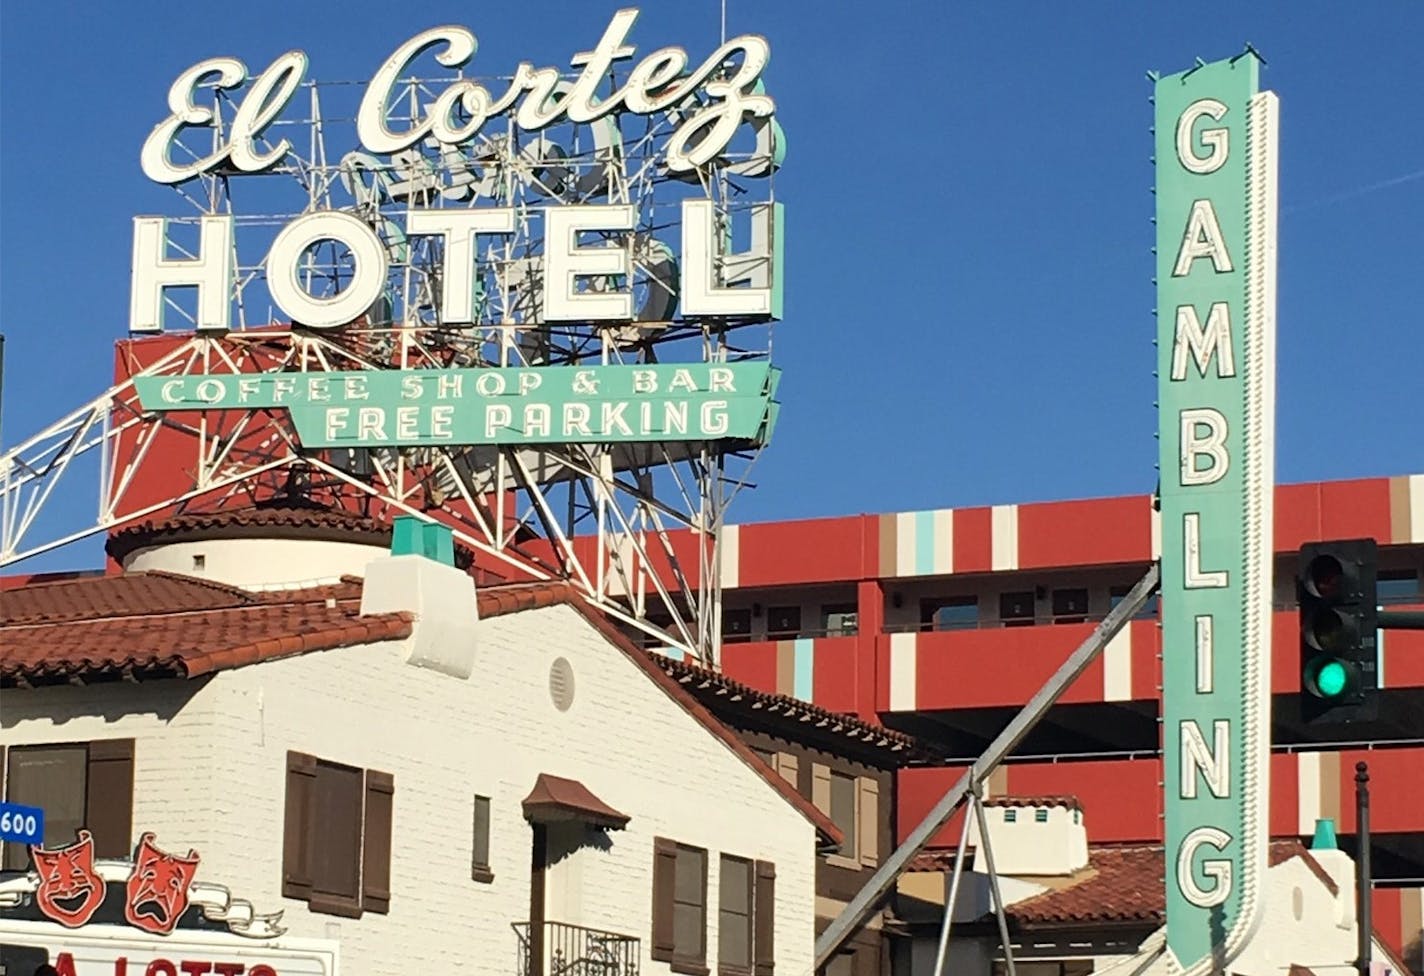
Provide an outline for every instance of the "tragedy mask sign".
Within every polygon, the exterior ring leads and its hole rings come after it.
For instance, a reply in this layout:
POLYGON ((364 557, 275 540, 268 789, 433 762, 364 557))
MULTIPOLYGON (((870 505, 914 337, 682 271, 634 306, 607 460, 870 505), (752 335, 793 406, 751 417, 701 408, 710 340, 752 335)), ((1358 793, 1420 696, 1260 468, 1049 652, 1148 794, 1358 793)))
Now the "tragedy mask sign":
POLYGON ((154 934, 168 934, 189 905, 189 890, 199 862, 199 855, 191 849, 186 857, 179 857, 162 851, 153 844, 154 833, 143 833, 135 855, 133 869, 126 882, 125 918, 132 925, 154 934))

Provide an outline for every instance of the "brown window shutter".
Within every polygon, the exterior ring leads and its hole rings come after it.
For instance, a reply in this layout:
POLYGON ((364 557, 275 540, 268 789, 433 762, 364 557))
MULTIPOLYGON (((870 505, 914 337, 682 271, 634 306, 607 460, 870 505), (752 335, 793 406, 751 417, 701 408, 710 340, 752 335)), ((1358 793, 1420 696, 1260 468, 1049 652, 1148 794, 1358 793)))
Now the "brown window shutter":
POLYGON ((289 898, 308 899, 311 893, 310 841, 313 818, 316 760, 312 756, 290 751, 287 756, 283 862, 282 895, 289 898))
POLYGON ((365 777, 365 802, 362 862, 362 910, 385 914, 389 912, 391 869, 394 783, 392 774, 367 770, 365 777))
POLYGON ((828 766, 818 763, 813 763, 812 770, 812 801, 817 810, 829 817, 831 809, 831 773, 828 766))
POLYGON ((860 864, 864 866, 874 866, 878 863, 879 807, 878 784, 873 777, 858 777, 857 782, 857 809, 856 828, 859 836, 857 848, 860 864))
POLYGON ((758 860, 755 864, 753 976, 771 976, 774 969, 775 896, 775 864, 758 860))
POLYGON ((670 962, 675 948, 674 909, 675 875, 677 859, 677 848, 673 841, 660 837, 654 839, 653 889, 651 957, 655 960, 670 962))
POLYGON ((362 913, 362 888, 361 871, 365 801, 365 771, 360 768, 318 758, 313 795, 313 813, 308 825, 308 862, 311 873, 311 896, 307 904, 312 911, 359 919, 362 913))
POLYGON ((129 739, 94 740, 88 744, 87 789, 85 808, 86 825, 94 836, 94 856, 106 858, 127 858, 133 854, 132 821, 134 770, 134 739, 129 739))
POLYGON ((793 788, 799 790, 798 781, 799 776, 798 759, 793 753, 778 752, 775 757, 775 769, 793 788))

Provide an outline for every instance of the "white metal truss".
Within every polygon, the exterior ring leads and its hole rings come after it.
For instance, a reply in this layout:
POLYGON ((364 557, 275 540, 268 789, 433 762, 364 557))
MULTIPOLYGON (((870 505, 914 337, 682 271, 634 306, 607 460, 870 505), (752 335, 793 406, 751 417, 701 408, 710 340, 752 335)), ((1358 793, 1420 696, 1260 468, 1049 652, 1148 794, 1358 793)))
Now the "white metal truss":
MULTIPOLYGON (((284 409, 230 410, 221 415, 144 412, 132 379, 121 383, 0 456, 0 565, 7 565, 155 514, 240 507, 301 485, 301 491, 347 510, 383 516, 410 514, 450 524, 458 541, 476 551, 482 567, 509 578, 566 579, 599 607, 662 643, 694 653, 715 643, 716 532, 725 493, 720 457, 671 445, 639 445, 638 450, 570 445, 510 448, 429 447, 364 451, 304 449, 284 409), (36 520, 76 458, 92 452, 99 458, 99 502, 93 521, 58 535, 36 535, 36 520), (157 461, 156 444, 164 469, 185 474, 156 500, 140 491, 142 468, 157 461), (670 531, 688 529, 698 544, 694 578, 673 546, 670 531), (652 471, 672 471, 686 491, 653 491, 652 471), (667 613, 661 620, 649 612, 655 607, 667 613)), ((254 331, 221 338, 192 336, 135 376, 343 371, 374 364, 323 336, 254 331)))
MULTIPOLYGON (((730 246, 713 271, 725 285, 746 279, 771 259, 735 252, 755 209, 770 204, 779 130, 747 126, 722 156, 691 174, 671 174, 663 163, 667 139, 701 104, 699 94, 656 116, 623 115, 525 132, 508 115, 491 118, 477 137, 461 147, 422 144, 387 158, 327 148, 339 127, 348 131, 361 86, 306 81, 301 95, 257 143, 264 152, 285 138, 292 146, 280 163, 263 174, 207 173, 174 187, 190 212, 168 219, 166 246, 173 257, 193 257, 201 217, 224 214, 233 218, 234 331, 223 335, 189 332, 168 351, 138 360, 140 375, 743 361, 770 357, 771 321, 765 317, 684 319, 677 311, 677 240, 683 199, 712 200, 719 234, 730 246), (276 323, 263 263, 278 228, 315 210, 342 210, 368 223, 388 249, 386 294, 359 319, 329 332, 276 323), (634 231, 601 234, 603 245, 627 250, 632 280, 589 280, 586 289, 630 288, 636 315, 628 324, 545 322, 542 306, 543 214, 551 205, 629 203, 639 216, 634 231), (405 216, 412 208, 514 207, 516 232, 480 244, 476 322, 466 328, 441 324, 441 239, 405 236, 405 216)), ((566 579, 604 610, 660 643, 714 665, 720 640, 720 535, 727 505, 745 481, 759 449, 752 443, 438 447, 360 450, 307 450, 283 410, 236 410, 204 415, 144 412, 131 379, 119 383, 0 456, 0 567, 148 516, 243 505, 293 487, 366 514, 439 517, 477 554, 482 568, 514 578, 566 579), (53 530, 40 517, 77 457, 93 453, 99 459, 98 500, 94 520, 53 530), (159 498, 146 491, 154 466, 183 473, 159 498), (694 555, 673 548, 675 529, 691 529, 694 555)), ((355 269, 350 254, 331 240, 309 250, 302 261, 303 286, 315 297, 335 295, 350 283, 355 269)), ((214 125, 182 132, 170 151, 175 162, 205 157, 225 137, 242 95, 211 88, 214 125)), ((414 124, 453 77, 402 80, 388 117, 395 128, 414 124)), ((189 329, 195 323, 195 295, 165 296, 169 322, 189 329)))

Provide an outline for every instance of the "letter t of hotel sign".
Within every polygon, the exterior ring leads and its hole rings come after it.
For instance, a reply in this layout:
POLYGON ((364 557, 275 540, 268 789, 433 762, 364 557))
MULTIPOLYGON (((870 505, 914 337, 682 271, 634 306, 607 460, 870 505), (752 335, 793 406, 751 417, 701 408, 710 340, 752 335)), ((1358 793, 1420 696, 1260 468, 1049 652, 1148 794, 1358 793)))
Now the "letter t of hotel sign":
POLYGON ((1167 946, 1185 976, 1199 976, 1236 958, 1260 922, 1268 835, 1274 423, 1277 99, 1257 89, 1260 60, 1252 51, 1155 81, 1155 135, 1163 681, 1167 946))

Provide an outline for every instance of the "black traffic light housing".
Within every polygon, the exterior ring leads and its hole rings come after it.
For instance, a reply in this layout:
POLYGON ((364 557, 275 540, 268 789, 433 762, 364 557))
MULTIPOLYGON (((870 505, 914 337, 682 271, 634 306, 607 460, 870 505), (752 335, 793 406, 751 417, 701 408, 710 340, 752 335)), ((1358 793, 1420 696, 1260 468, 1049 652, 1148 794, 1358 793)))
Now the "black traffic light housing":
POLYGON ((1297 578, 1299 616, 1301 680, 1300 703, 1302 721, 1313 724, 1339 724, 1374 720, 1378 712, 1377 640, 1377 543, 1372 539, 1311 543, 1300 548, 1297 578))

